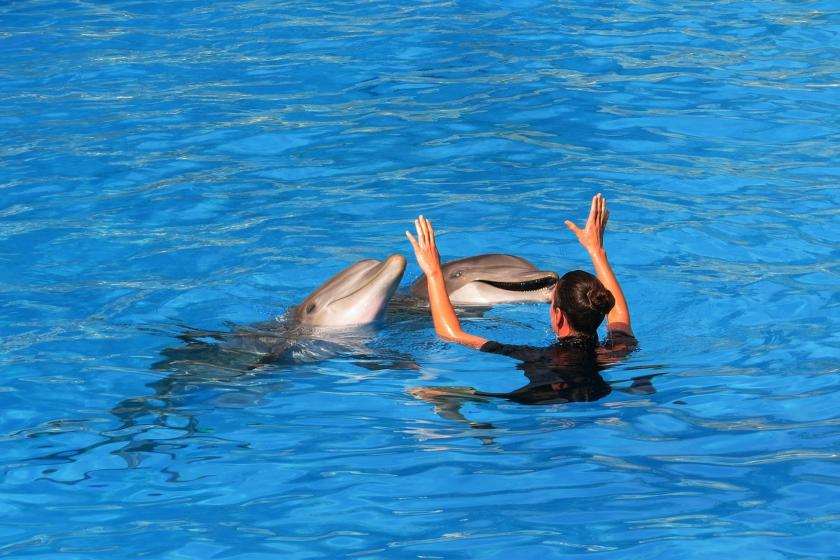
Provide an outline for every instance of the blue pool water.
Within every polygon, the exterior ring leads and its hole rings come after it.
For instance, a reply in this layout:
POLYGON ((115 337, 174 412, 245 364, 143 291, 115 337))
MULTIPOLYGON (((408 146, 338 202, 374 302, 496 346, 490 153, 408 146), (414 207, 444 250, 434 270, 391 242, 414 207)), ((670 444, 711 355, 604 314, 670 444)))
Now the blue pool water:
MULTIPOLYGON (((0 556, 12 558, 711 558, 826 558, 840 556, 840 421, 838 393, 840 249, 840 14, 834 1, 702 2, 396 1, 31 1, 0 4, 0 362, 4 376, 0 385, 0 556), (415 386, 456 385, 506 392, 524 384, 515 362, 439 341, 425 315, 392 314, 371 334, 369 364, 343 354, 315 363, 271 366, 246 374, 207 370, 186 380, 152 367, 185 327, 222 330, 279 316, 336 271, 358 259, 410 252, 403 233, 420 211, 434 219, 444 259, 489 252, 513 252, 557 272, 590 265, 562 220, 583 221, 591 195, 603 191, 613 211, 606 245, 630 304, 641 349, 603 375, 615 389, 599 402, 525 406, 503 400, 464 404, 462 414, 494 428, 471 429, 405 392, 415 386), (621 391, 638 374, 656 373, 652 395, 621 391), (408 364, 378 363, 375 354, 400 354, 408 364)), ((501 341, 540 344, 550 340, 543 305, 516 305, 464 320, 470 331, 501 341)), ((403 284, 420 274, 412 259, 403 284)))

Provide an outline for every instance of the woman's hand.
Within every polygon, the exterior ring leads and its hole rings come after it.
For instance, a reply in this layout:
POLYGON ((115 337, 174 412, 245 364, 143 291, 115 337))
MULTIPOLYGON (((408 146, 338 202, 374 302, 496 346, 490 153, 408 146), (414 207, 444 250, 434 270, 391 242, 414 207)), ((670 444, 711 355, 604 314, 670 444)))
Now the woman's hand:
POLYGON ((603 236, 609 216, 609 212, 606 208, 606 201, 599 192, 598 194, 593 197, 589 216, 584 229, 582 230, 569 220, 565 221, 565 225, 575 234, 580 242, 590 254, 594 254, 603 250, 603 236))
POLYGON ((427 219, 420 215, 415 222, 415 226, 417 235, 417 239, 407 230, 406 235, 411 243, 418 263, 423 272, 428 276, 430 276, 440 270, 440 257, 436 247, 433 227, 427 219))

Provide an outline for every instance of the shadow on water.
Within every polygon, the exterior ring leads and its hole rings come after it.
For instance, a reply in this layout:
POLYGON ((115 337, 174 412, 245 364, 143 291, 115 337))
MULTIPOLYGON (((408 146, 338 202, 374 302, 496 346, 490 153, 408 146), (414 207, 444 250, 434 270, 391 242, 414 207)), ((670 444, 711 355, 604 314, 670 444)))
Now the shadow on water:
MULTIPOLYGON (((597 372, 591 372, 583 378, 579 377, 575 380, 558 381, 538 386, 528 386, 506 393, 485 392, 472 387, 462 386, 450 386, 416 387, 409 390, 409 394, 432 404, 434 412, 443 419, 465 424, 475 430, 492 430, 496 427, 491 423, 471 420, 462 413, 461 408, 467 402, 487 403, 494 399, 505 399, 521 405, 552 405, 579 402, 593 402, 603 399, 616 390, 632 395, 651 395, 657 393, 653 383, 654 378, 665 373, 658 373, 635 376, 625 380, 607 381, 597 372)), ((480 438, 486 443, 493 443, 492 438, 485 433, 480 438)), ((666 366, 643 366, 647 369, 660 369, 666 366)))
POLYGON ((152 393, 128 398, 113 407, 112 413, 123 422, 121 430, 141 425, 183 429, 185 437, 194 434, 197 428, 198 417, 206 408, 244 408, 258 402, 267 394, 285 388, 297 366, 338 358, 346 360, 358 367, 373 371, 386 369, 409 370, 419 369, 413 358, 406 354, 373 347, 379 324, 348 328, 321 328, 303 327, 280 319, 245 327, 232 326, 229 331, 213 331, 181 327, 181 333, 175 336, 184 344, 163 348, 160 353, 162 359, 152 364, 151 369, 167 374, 148 384, 152 393))
MULTIPOLYGON (((571 338, 562 339, 546 348, 487 342, 483 348, 488 352, 502 355, 520 361, 511 368, 523 373, 529 382, 519 388, 508 392, 489 392, 466 386, 428 386, 409 389, 409 394, 433 405, 435 413, 441 418, 463 424, 482 432, 478 436, 485 445, 494 443, 492 431, 496 427, 492 423, 472 421, 461 410, 466 402, 488 402, 493 399, 503 399, 522 405, 550 405, 598 401, 608 396, 615 390, 632 395, 651 395, 656 393, 652 378, 665 373, 647 373, 624 379, 606 381, 600 372, 619 365, 638 348, 634 337, 622 335, 599 344, 595 341, 571 338)), ((654 370, 664 369, 664 365, 627 366, 623 371, 654 370)))
MULTIPOLYGON (((270 393, 286 390, 302 366, 337 358, 366 370, 421 370, 413 356, 385 348, 378 338, 384 328, 389 339, 396 333, 400 339, 409 339, 416 330, 429 328, 428 310, 414 300, 398 296, 390 303, 386 321, 353 328, 318 328, 301 325, 283 318, 247 326, 229 325, 226 331, 205 330, 178 325, 174 334, 171 327, 143 329, 158 335, 163 334, 178 340, 180 344, 164 347, 150 369, 165 374, 147 385, 149 393, 126 398, 114 406, 110 412, 122 422, 118 428, 108 432, 108 444, 125 443, 116 453, 130 465, 140 464, 142 454, 152 452, 172 455, 188 444, 185 440, 201 434, 199 418, 220 408, 246 408, 260 402, 270 393), (137 435, 158 429, 167 430, 176 437, 139 439, 137 435)), ((611 357, 598 363, 574 364, 555 357, 552 364, 511 363, 511 375, 524 373, 532 382, 510 393, 491 393, 468 387, 416 387, 408 391, 413 397, 429 402, 441 418, 469 426, 484 443, 492 443, 495 427, 491 423, 471 421, 460 411, 464 403, 504 399, 526 405, 540 405, 601 400, 615 390, 645 396, 656 392, 651 382, 657 373, 634 376, 626 380, 606 382, 599 372, 617 363, 611 357)), ((482 317, 488 308, 469 307, 458 311, 464 317, 482 317)), ((665 366, 635 366, 644 369, 658 369, 665 366)))

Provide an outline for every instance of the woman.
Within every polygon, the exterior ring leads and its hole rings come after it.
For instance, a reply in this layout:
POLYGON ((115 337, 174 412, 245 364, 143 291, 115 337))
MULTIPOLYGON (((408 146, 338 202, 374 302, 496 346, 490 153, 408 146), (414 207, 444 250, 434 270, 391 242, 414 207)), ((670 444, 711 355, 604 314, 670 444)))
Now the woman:
POLYGON ((547 348, 502 344, 463 331, 450 301, 446 290, 431 223, 421 215, 415 222, 417 238, 406 232, 420 267, 427 276, 430 306, 436 332, 440 337, 483 351, 501 354, 516 358, 524 362, 519 366, 530 380, 528 385, 509 393, 485 393, 469 388, 416 388, 412 393, 423 398, 433 398, 441 396, 487 396, 502 397, 525 403, 583 401, 597 400, 610 392, 610 388, 597 372, 629 352, 635 344, 626 300, 609 263, 603 245, 603 236, 609 214, 606 208, 606 201, 600 193, 593 197, 589 217, 583 230, 570 221, 564 223, 576 236, 591 257, 597 276, 578 270, 567 273, 558 281, 553 292, 549 312, 550 324, 559 341, 547 348), (603 346, 598 343, 597 330, 606 315, 607 320, 608 342, 603 346))

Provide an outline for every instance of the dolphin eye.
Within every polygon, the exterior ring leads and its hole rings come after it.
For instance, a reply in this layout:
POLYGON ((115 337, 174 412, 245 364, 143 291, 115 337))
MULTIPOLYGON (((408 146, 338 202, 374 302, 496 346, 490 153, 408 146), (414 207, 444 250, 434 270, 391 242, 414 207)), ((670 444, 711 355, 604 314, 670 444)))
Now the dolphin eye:
POLYGON ((450 275, 451 278, 458 278, 462 276, 462 271, 459 270, 450 275))
POLYGON ((306 313, 312 313, 315 309, 317 304, 311 303, 307 306, 306 311, 306 313))

